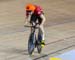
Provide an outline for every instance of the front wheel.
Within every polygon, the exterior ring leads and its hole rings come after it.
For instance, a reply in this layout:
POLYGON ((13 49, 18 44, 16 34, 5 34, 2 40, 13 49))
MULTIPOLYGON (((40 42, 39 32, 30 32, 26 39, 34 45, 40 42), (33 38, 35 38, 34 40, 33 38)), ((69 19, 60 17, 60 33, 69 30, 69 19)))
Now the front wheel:
POLYGON ((35 47, 35 34, 33 33, 31 33, 29 38, 28 45, 28 52, 31 56, 33 52, 35 47))
POLYGON ((30 42, 28 45, 28 51, 29 55, 33 55, 32 54, 34 50, 34 46, 33 44, 32 46, 30 42))

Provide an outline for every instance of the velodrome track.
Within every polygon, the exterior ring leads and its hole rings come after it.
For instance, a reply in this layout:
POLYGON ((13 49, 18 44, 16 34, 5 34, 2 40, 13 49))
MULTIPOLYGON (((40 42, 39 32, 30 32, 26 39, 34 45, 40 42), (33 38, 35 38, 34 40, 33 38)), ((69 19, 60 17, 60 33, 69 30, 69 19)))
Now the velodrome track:
POLYGON ((75 49, 75 1, 73 0, 0 0, 0 60, 31 60, 29 59, 38 60, 49 60, 50 57, 59 55, 63 53, 68 51, 73 50, 75 49), (24 25, 25 15, 24 6, 28 3, 32 3, 40 5, 43 7, 45 13, 46 19, 47 20, 45 24, 45 37, 46 45, 43 49, 42 54, 40 55, 35 51, 34 55, 31 59, 29 56, 27 50, 28 37, 30 32, 29 28, 25 28, 24 25))

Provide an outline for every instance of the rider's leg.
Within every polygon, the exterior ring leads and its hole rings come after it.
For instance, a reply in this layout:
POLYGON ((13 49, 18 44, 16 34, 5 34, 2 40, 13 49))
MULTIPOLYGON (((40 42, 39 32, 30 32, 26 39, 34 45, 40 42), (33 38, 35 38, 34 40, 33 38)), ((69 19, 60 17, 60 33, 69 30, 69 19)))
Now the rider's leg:
POLYGON ((41 34, 42 38, 41 44, 42 43, 44 46, 45 44, 45 36, 44 27, 45 17, 42 13, 40 16, 41 20, 39 20, 40 24, 39 33, 41 34))
POLYGON ((44 35, 44 29, 42 24, 39 28, 39 33, 42 37, 42 40, 45 40, 45 36, 44 38, 45 33, 44 35))
POLYGON ((42 49, 45 45, 45 34, 44 29, 42 24, 39 29, 39 33, 42 37, 41 42, 42 49))

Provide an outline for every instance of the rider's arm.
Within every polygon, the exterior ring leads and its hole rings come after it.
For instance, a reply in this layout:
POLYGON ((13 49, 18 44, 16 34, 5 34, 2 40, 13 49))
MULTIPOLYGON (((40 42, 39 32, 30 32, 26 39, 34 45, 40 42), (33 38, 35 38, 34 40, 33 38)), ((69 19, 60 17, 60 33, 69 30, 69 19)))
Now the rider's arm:
POLYGON ((44 14, 41 14, 40 16, 42 19, 41 25, 43 25, 46 19, 45 18, 44 14))
POLYGON ((25 16, 26 14, 24 25, 30 24, 29 23, 29 19, 30 21, 29 16, 29 12, 26 11, 26 12, 25 16))

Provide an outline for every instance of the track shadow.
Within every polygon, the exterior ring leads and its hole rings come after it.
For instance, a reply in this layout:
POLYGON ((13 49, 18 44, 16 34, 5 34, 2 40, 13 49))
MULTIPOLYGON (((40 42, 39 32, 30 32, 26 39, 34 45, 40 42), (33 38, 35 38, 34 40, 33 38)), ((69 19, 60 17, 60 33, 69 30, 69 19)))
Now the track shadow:
POLYGON ((14 48, 7 48, 9 49, 4 49, 0 50, 0 52, 3 52, 7 54, 15 54, 24 55, 28 55, 28 53, 27 49, 25 50, 14 48))

